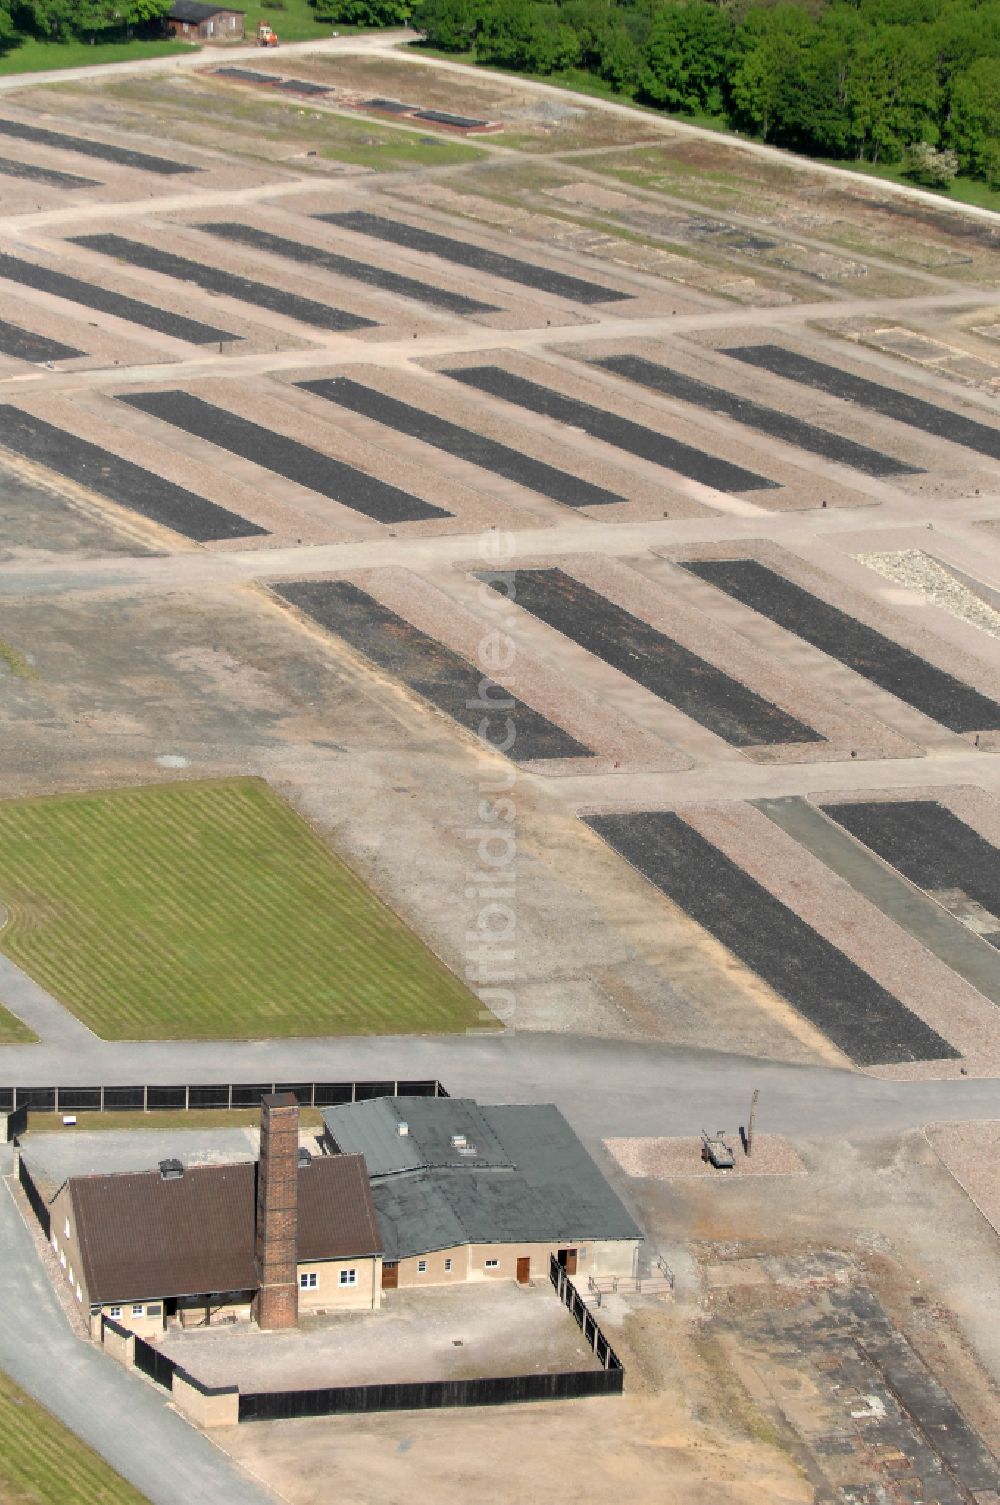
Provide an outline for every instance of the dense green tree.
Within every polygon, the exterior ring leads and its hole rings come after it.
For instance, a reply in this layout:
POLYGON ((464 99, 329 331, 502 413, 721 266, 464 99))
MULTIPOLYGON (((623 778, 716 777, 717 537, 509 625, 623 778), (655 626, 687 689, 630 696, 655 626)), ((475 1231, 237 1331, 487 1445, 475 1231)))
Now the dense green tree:
POLYGON ((411 24, 423 34, 429 45, 442 50, 459 52, 468 50, 473 44, 483 8, 479 0, 416 0, 411 13, 411 24))
POLYGON ((858 155, 872 161, 898 161, 907 145, 923 139, 935 145, 938 136, 937 119, 940 91, 934 57, 927 39, 915 27, 887 26, 862 33, 856 45, 847 91, 858 155))
POLYGON ((984 178, 994 187, 1000 187, 1000 57, 980 58, 952 80, 947 138, 956 151, 963 170, 984 178))
POLYGON ((498 0, 488 10, 480 27, 476 44, 477 58, 483 62, 544 75, 574 66, 580 58, 580 45, 575 31, 561 19, 558 6, 533 4, 531 0, 498 0))
POLYGON ((411 8, 410 0, 314 0, 315 13, 319 20, 362 26, 379 27, 397 26, 409 22, 411 8))
POLYGON ((671 1, 655 13, 645 50, 642 83, 643 93, 655 102, 679 111, 720 113, 723 106, 722 87, 733 46, 734 28, 728 13, 701 0, 671 1))
POLYGON ((806 57, 818 34, 817 24, 801 7, 781 3, 769 9, 751 10, 737 36, 737 62, 732 74, 730 92, 734 111, 740 122, 748 125, 767 140, 782 129, 796 113, 793 97, 803 77, 806 57))
POLYGON ((8 0, 0 0, 0 54, 7 51, 17 42, 17 32, 8 0))
POLYGON ((609 33, 602 51, 598 70, 601 77, 619 91, 629 93, 635 92, 641 81, 643 70, 643 54, 633 34, 624 26, 618 26, 609 33))
POLYGON ((169 0, 22 0, 15 12, 15 20, 24 27, 42 36, 55 38, 73 35, 87 37, 145 26, 163 16, 169 7, 169 0))

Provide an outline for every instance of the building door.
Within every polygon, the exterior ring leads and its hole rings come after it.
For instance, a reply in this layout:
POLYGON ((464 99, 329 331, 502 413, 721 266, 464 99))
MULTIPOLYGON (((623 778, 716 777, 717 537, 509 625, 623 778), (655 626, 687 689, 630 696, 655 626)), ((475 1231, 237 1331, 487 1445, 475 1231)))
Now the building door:
POLYGON ((382 1289, 394 1289, 398 1288, 399 1271, 398 1270, 398 1262, 390 1261, 385 1261, 382 1267, 382 1289))
POLYGON ((559 1265, 564 1269, 567 1276, 575 1275, 577 1268, 577 1248, 565 1248, 558 1251, 557 1258, 559 1265))
POLYGON ((526 1256, 524 1257, 518 1257, 516 1263, 516 1279, 518 1284, 525 1284, 529 1283, 530 1277, 530 1257, 526 1256))

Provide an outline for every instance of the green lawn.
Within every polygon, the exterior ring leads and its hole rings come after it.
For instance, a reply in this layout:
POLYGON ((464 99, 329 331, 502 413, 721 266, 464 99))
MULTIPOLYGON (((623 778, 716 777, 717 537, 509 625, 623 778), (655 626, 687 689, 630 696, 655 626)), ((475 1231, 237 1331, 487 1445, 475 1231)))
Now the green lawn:
MULTIPOLYGON (((992 189, 982 180, 959 175, 946 190, 930 190, 935 197, 965 203, 995 211, 1000 211, 1000 191, 992 189)), ((828 165, 846 168, 860 175, 919 187, 903 173, 901 163, 886 165, 843 160, 823 159, 828 161, 828 165)))
POLYGON ((25 656, 18 649, 0 639, 0 669, 6 670, 17 678, 30 679, 37 677, 37 672, 25 656))
POLYGON ((192 50, 188 44, 170 40, 151 40, 135 39, 131 41, 90 44, 85 41, 54 42, 27 37, 15 49, 0 56, 0 75, 29 72, 67 69, 171 55, 192 50))
POLYGON ((0 1372, 0 1502, 4 1505, 145 1505, 145 1498, 110 1467, 107 1463, 5 1375, 0 1372))
POLYGON ((278 35, 280 43, 329 38, 335 29, 339 35, 352 35, 367 29, 316 19, 314 7, 308 0, 257 0, 251 0, 245 15, 245 33, 248 38, 255 36, 260 21, 266 21, 278 35))
MULTIPOLYGON (((37 1035, 5 1008, 0 1003, 0 1046, 7 1045, 33 1043, 37 1041, 37 1035)), ((0 1505, 2 1505, 2 1495, 0 1495, 0 1505)))
POLYGON ((0 948, 104 1039, 215 1039, 461 1031, 483 1021, 480 1003, 262 780, 233 780, 182 783, 0 803, 0 899, 11 919, 0 935, 0 948))
MULTIPOLYGON (((220 1110, 198 1109, 187 1111, 154 1110, 147 1112, 138 1111, 76 1112, 77 1125, 68 1127, 63 1124, 63 1113, 29 1112, 28 1130, 33 1133, 59 1132, 70 1135, 93 1130, 124 1131, 178 1129, 199 1129, 216 1130, 259 1126, 260 1107, 253 1109, 220 1110)), ((304 1107, 300 1109, 299 1121, 302 1129, 320 1129, 324 1126, 320 1109, 304 1107)), ((0 1505, 4 1499, 0 1491, 0 1505)))

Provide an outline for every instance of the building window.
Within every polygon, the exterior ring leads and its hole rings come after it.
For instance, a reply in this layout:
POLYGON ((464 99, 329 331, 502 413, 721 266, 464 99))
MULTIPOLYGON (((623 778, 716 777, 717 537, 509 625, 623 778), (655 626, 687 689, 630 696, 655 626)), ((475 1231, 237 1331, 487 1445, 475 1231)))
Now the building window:
POLYGON ((445 1273, 451 1273, 453 1264, 452 1258, 449 1257, 444 1259, 444 1267, 445 1273))
POLYGON ((144 1305, 141 1303, 133 1303, 131 1309, 131 1313, 133 1317, 142 1317, 144 1314, 144 1305))
MULTIPOLYGON (((75 1279, 74 1268, 70 1265, 68 1272, 68 1277, 70 1285, 73 1286, 75 1283, 75 1279)), ((63 1263, 65 1266, 65 1259, 63 1263)))
POLYGON ((65 1270, 67 1262, 65 1253, 64 1251, 60 1253, 60 1263, 65 1270))
POLYGON ((300 1289, 305 1290, 318 1288, 318 1272, 300 1272, 299 1281, 300 1289))
POLYGON ((120 1319, 122 1315, 122 1308, 119 1304, 108 1308, 108 1316, 112 1319, 120 1319))
POLYGON ((65 1220, 64 1229, 64 1236, 69 1239, 71 1235, 71 1228, 68 1216, 65 1220))
POLYGON ((499 1266, 499 1260, 494 1258, 485 1260, 485 1270, 496 1270, 499 1266))
POLYGON ((427 1269, 427 1263, 426 1259, 419 1259, 417 1266, 418 1273, 426 1273, 427 1269))
POLYGON ((340 1286, 353 1286, 357 1284, 357 1271, 354 1267, 349 1269, 342 1269, 339 1273, 340 1286))
POLYGON ((82 1303, 82 1288, 79 1282, 77 1282, 76 1289, 76 1297, 78 1302, 82 1303))

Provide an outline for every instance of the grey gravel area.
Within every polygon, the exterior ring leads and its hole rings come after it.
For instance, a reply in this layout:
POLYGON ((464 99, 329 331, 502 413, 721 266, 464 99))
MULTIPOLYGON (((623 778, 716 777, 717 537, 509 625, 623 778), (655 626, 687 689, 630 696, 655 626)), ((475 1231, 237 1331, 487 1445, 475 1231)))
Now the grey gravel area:
POLYGON ((786 412, 768 407, 660 364, 632 355, 601 357, 594 363, 615 374, 665 395, 723 415, 737 422, 807 451, 874 476, 885 476, 920 473, 920 468, 802 420, 786 412))
POLYGON ((36 363, 80 357, 84 352, 0 319, 0 353, 17 359, 36 363))
POLYGON ((759 562, 745 559, 711 560, 685 560, 685 568, 869 680, 948 729, 959 733, 1000 728, 1000 704, 960 680, 759 562))
POLYGON ((905 587, 919 591, 933 604, 955 617, 1000 639, 1000 611, 987 604, 967 586, 947 567, 922 551, 911 549, 902 551, 865 553, 854 556, 862 563, 886 579, 905 587))
POLYGON ((624 501, 623 497, 524 454, 522 450, 513 448, 344 377, 298 383, 301 388, 457 457, 571 507, 615 504, 624 501))
POLYGON ((125 166, 162 175, 184 174, 199 171, 197 167, 87 138, 75 136, 7 119, 0 119, 0 134, 24 140, 65 152, 76 153, 125 166))
POLYGON ((996 459, 1000 459, 1000 430, 904 392, 867 379, 776 345, 763 344, 728 348, 723 353, 787 379, 823 391, 899 422, 996 459))
POLYGON ((497 305, 483 302, 453 291, 330 251, 268 232, 251 225, 226 221, 202 223, 197 228, 213 236, 361 282, 379 289, 460 314, 497 312, 497 305))
POLYGON ((111 233, 73 237, 71 243, 109 256, 121 262, 190 283, 210 293, 221 294, 293 319, 312 327, 339 332, 374 327, 375 321, 288 291, 279 283, 263 283, 111 233))
POLYGON ((209 344, 241 338, 224 330, 105 288, 46 266, 3 253, 0 257, 0 278, 66 299, 70 302, 101 311, 167 335, 196 344, 209 344))
POLYGON ((317 218, 336 226, 430 255, 583 304, 628 300, 630 295, 590 281, 534 264, 458 239, 362 211, 349 211, 344 213, 320 214, 317 218))
POLYGON ((520 376, 498 365, 447 368, 442 373, 472 388, 571 427, 581 429, 593 438, 725 493, 779 489, 780 483, 601 408, 520 376))
POLYGON ((121 395, 117 399, 250 461, 360 513, 387 524, 450 515, 446 511, 307 446, 182 391, 174 390, 121 395))
POLYGON ((11 405, 1 405, 0 410, 0 445, 190 539, 201 542, 263 535, 266 530, 223 507, 86 440, 11 405))
POLYGON ((0 157, 0 174, 42 184, 53 187, 68 189, 102 186, 96 180, 58 170, 52 169, 6 157, 0 157))

